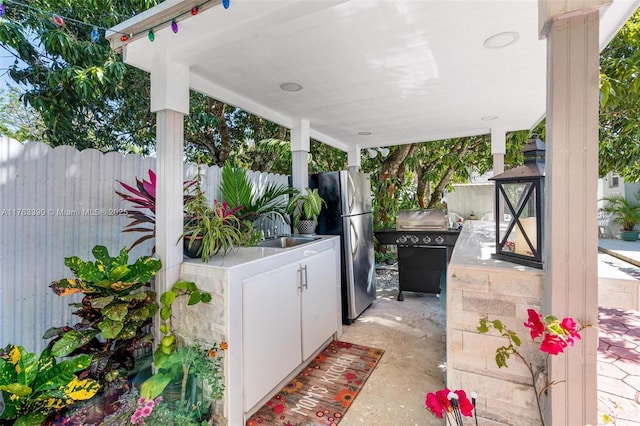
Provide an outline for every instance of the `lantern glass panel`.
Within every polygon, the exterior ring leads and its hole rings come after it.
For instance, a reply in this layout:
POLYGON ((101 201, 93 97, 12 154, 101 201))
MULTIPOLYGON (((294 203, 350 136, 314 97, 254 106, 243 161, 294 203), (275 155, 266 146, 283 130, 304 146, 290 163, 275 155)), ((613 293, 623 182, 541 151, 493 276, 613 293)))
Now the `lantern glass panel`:
POLYGON ((502 190, 500 193, 502 199, 501 204, 503 211, 500 216, 501 220, 500 229, 500 242, 502 242, 500 251, 504 253, 515 253, 520 255, 534 257, 537 251, 537 227, 536 208, 538 200, 536 198, 535 185, 530 182, 517 183, 503 183, 501 186, 502 190))

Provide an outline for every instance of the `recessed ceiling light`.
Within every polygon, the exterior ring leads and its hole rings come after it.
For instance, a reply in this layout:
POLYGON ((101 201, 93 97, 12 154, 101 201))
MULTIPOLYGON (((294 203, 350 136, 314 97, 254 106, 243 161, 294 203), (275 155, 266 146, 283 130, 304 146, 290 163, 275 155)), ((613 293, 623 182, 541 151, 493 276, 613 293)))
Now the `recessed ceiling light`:
POLYGON ((293 82, 286 82, 281 84, 280 83, 280 88, 285 91, 292 92, 302 91, 303 86, 297 83, 293 82))
POLYGON ((518 41, 519 39, 519 33, 512 31, 507 31, 496 34, 486 39, 483 43, 483 47, 490 49, 497 49, 506 47, 518 41))
POLYGON ((361 131, 357 133, 359 134, 357 135, 368 136, 372 134, 372 132, 365 131, 361 131))
POLYGON ((484 121, 490 121, 498 119, 498 116, 492 115, 488 115, 490 116, 485 116, 481 117, 481 120, 484 121))

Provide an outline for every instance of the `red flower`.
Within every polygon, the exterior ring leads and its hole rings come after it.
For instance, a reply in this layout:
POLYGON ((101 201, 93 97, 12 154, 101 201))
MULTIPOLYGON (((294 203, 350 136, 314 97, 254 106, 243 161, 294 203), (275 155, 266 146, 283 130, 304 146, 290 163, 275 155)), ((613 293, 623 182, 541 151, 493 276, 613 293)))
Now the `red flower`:
POLYGON ((352 380, 356 378, 356 375, 354 373, 350 372, 348 374, 347 372, 345 376, 347 380, 352 380))
POLYGON ((582 339, 577 329, 577 326, 575 322, 572 318, 564 318, 560 324, 565 332, 565 337, 570 344, 573 345, 573 338, 582 339))
POLYGON ((458 395, 458 402, 460 410, 463 416, 472 417, 474 408, 472 404, 467 397, 465 392, 462 390, 457 390, 453 392, 458 395))
POLYGON ((532 330, 530 332, 532 340, 542 335, 545 329, 545 326, 541 320, 542 316, 533 309, 528 309, 528 322, 523 324, 532 330))
POLYGON ((435 415, 442 420, 444 411, 449 411, 450 407, 450 403, 447 397, 450 392, 449 388, 445 388, 434 393, 428 393, 426 397, 425 404, 428 409, 435 415))
POLYGON ((546 333, 545 337, 540 346, 540 350, 549 354, 556 355, 563 352, 563 349, 567 346, 567 342, 561 337, 557 335, 547 334, 546 333))
POLYGON ((278 404, 273 407, 273 412, 276 414, 282 414, 285 410, 285 406, 282 404, 278 404))

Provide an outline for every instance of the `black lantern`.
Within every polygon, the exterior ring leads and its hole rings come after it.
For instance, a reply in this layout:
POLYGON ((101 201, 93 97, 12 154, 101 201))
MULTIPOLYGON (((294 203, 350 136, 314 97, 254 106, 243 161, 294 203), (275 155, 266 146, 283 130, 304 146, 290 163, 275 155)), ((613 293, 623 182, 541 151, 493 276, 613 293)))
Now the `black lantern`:
POLYGON ((524 164, 491 178, 495 183, 496 252, 494 258, 542 269, 543 243, 543 214, 545 164, 544 166, 545 144, 535 135, 523 148, 524 164))

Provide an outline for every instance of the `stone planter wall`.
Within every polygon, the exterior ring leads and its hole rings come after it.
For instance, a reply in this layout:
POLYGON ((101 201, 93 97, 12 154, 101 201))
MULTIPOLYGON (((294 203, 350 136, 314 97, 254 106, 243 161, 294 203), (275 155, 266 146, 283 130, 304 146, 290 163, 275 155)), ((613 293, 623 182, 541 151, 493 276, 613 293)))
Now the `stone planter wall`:
MULTIPOLYGON (((173 310, 174 319, 173 324, 179 336, 187 344, 200 344, 204 349, 215 342, 228 341, 227 334, 227 321, 225 313, 225 282, 227 278, 227 271, 211 268, 204 268, 196 264, 182 263, 181 268, 181 280, 196 282, 199 289, 210 293, 213 299, 208 303, 201 303, 190 306, 186 306, 186 298, 178 303, 174 303, 173 310)), ((215 424, 223 426, 227 425, 227 417, 224 411, 224 401, 215 401, 213 408, 215 424)), ((225 375, 228 370, 229 355, 225 352, 225 375)))
POLYGON ((527 308, 533 308, 540 311, 544 282, 544 271, 493 259, 489 255, 491 245, 494 241, 493 222, 467 221, 457 243, 448 269, 447 286, 447 385, 451 390, 462 389, 469 393, 474 391, 478 394, 477 405, 480 425, 540 425, 530 374, 521 361, 514 357, 507 361, 509 367, 498 369, 495 360, 495 350, 508 342, 494 331, 487 334, 477 334, 478 320, 486 315, 491 319, 499 319, 507 326, 518 333, 522 340, 521 352, 529 360, 541 366, 544 361, 542 354, 531 340, 528 331, 523 325, 527 318, 527 308))

